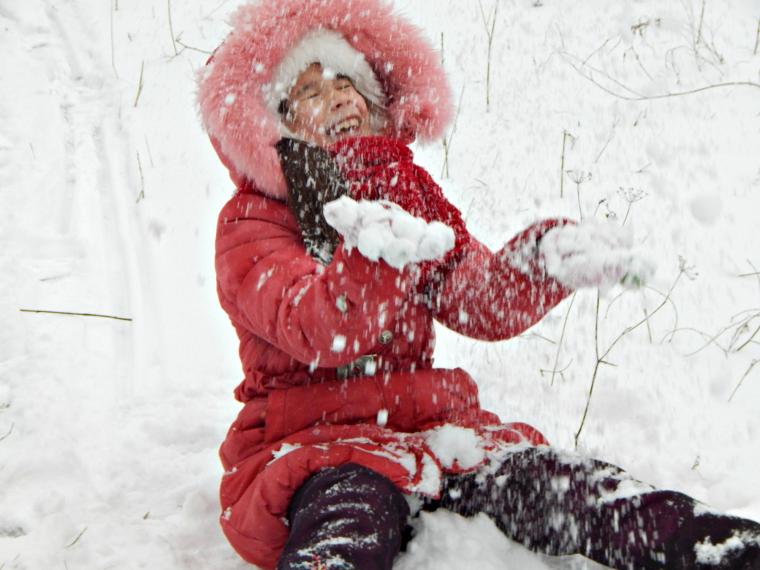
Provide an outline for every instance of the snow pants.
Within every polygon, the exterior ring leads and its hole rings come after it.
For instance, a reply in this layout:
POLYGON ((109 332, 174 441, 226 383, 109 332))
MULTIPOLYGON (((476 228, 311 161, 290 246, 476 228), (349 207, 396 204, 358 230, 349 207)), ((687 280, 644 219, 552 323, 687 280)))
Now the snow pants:
MULTIPOLYGON (((537 552, 554 555, 580 554, 612 568, 631 570, 667 569, 760 570, 760 523, 710 511, 689 497, 678 492, 649 490, 616 467, 602 462, 561 455, 547 448, 530 448, 510 453, 497 465, 475 473, 445 476, 441 498, 427 501, 423 508, 430 511, 441 507, 467 517, 485 512, 505 535, 537 552)), ((296 493, 289 509, 290 535, 277 570, 305 569, 322 570, 389 570, 403 545, 410 509, 402 494, 388 479, 362 466, 349 464, 321 471, 309 479, 296 493)))

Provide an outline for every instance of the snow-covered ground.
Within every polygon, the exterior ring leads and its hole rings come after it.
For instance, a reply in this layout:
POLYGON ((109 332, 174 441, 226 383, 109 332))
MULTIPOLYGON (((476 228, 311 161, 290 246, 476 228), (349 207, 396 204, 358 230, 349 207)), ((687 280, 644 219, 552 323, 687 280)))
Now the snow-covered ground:
MULTIPOLYGON (((226 19, 238 0, 194 0, 170 3, 91 0, 0 0, 0 47, 4 80, 0 84, 0 503, 0 569, 248 569, 228 547, 218 528, 216 491, 221 469, 215 451, 238 408, 230 393, 241 377, 233 332, 216 301, 212 258, 215 215, 233 190, 199 124, 194 103, 194 73, 226 33, 226 19), (131 320, 21 312, 19 308, 106 314, 131 320)), ((495 248, 530 221, 546 216, 616 216, 616 222, 633 226, 637 244, 648 250, 660 269, 650 289, 640 292, 609 291, 599 302, 598 353, 603 357, 578 447, 584 453, 613 462, 653 485, 681 490, 730 513, 760 519, 760 364, 760 282, 760 49, 756 48, 760 6, 754 0, 607 1, 499 0, 493 36, 489 108, 486 103, 488 38, 483 20, 491 15, 495 0, 466 0, 396 0, 396 5, 441 45, 461 111, 449 142, 447 194, 462 210, 474 235, 495 248), (732 84, 693 93, 686 92, 717 84, 732 84)), ((567 300, 524 337, 496 344, 478 343, 440 329, 438 365, 462 365, 479 380, 482 403, 507 419, 529 421, 560 447, 573 449, 595 368, 596 293, 588 289, 567 300)), ((583 560, 543 561, 501 537, 489 521, 436 513, 420 520, 413 548, 398 560, 398 568, 582 568, 583 560)), ((416 150, 418 160, 440 180, 445 165, 442 144, 416 150)))

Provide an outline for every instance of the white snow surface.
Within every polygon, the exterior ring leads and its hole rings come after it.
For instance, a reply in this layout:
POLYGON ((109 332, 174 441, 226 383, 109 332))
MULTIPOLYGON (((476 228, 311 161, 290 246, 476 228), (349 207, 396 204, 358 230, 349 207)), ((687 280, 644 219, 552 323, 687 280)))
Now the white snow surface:
POLYGON ((346 195, 325 205, 324 210, 325 220, 343 236, 345 245, 349 249, 356 247, 364 257, 373 261, 383 260, 391 266, 402 270, 406 265, 440 258, 453 248, 455 243, 455 234, 451 228, 438 221, 428 222, 407 212, 398 205, 385 201, 354 200, 346 195))
MULTIPOLYGON (((599 370, 577 450, 621 466, 641 481, 686 492, 715 509, 760 520, 760 365, 760 231, 760 89, 760 53, 754 53, 760 6, 748 0, 707 1, 701 18, 702 1, 501 0, 496 16, 490 82, 486 81, 488 42, 478 2, 395 0, 395 4, 439 46, 461 111, 446 143, 415 148, 416 158, 442 185, 476 237, 495 249, 533 220, 551 216, 612 220, 635 227, 634 244, 650 254, 659 271, 647 287, 634 291, 611 290, 598 304, 593 288, 567 299, 531 330, 509 342, 481 343, 438 328, 437 365, 466 368, 479 383, 481 404, 507 420, 530 422, 560 448, 574 448, 597 357, 615 343, 599 370)), ((80 569, 249 569, 228 546, 219 529, 218 483, 223 474, 216 451, 238 409, 231 392, 242 376, 234 333, 215 296, 213 244, 217 212, 233 192, 229 178, 200 128, 194 101, 194 75, 228 31, 227 18, 241 0, 171 2, 171 29, 166 3, 28 0, 0 3, 4 80, 0 85, 0 420, 0 566, 3 570, 80 569), (132 320, 25 312, 20 309, 106 314, 132 320)), ((484 516, 469 520, 443 512, 422 515, 411 551, 398 559, 397 568, 581 568, 585 561, 542 559, 506 540, 484 516)))

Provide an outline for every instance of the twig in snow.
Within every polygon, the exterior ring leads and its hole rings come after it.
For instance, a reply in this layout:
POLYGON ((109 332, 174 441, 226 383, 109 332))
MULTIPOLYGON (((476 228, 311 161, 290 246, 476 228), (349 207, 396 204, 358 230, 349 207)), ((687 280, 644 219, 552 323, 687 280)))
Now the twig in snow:
POLYGON ((115 4, 112 4, 112 9, 110 13, 110 34, 111 56, 111 60, 112 68, 117 79, 119 78, 118 72, 115 65, 115 51, 114 28, 114 12, 118 10, 118 2, 119 1, 115 0, 115 4))
POLYGON ((480 11, 483 21, 488 39, 486 84, 486 90, 487 112, 490 112, 490 86, 491 72, 492 50, 494 34, 498 10, 498 0, 495 0, 493 10, 489 18, 487 18, 483 9, 481 0, 478 0, 480 11))
POLYGON ((86 525, 83 529, 76 537, 72 542, 65 546, 65 548, 69 548, 76 544, 86 531, 88 528, 86 525))
POLYGON ((141 185, 141 190, 135 203, 138 203, 145 198, 145 192, 144 175, 140 157, 139 150, 136 154, 141 185))
POLYGON ((627 188, 620 187, 619 192, 620 194, 627 203, 627 209, 623 220, 622 225, 625 226, 633 204, 643 199, 646 195, 645 191, 631 187, 627 188))
POLYGON ((459 117, 461 110, 463 97, 465 89, 464 84, 461 90, 456 113, 451 130, 448 135, 445 135, 443 140, 444 156, 444 163, 442 169, 441 177, 449 178, 449 154, 453 138, 456 132, 459 117))
MULTIPOLYGON (((573 306, 578 292, 573 293, 573 294, 564 318, 556 354, 553 368, 551 372, 551 380, 550 385, 554 385, 555 376, 558 371, 558 365, 561 351, 568 321, 573 306)), ((565 367, 564 371, 568 367, 565 367)))
POLYGON ((602 354, 600 354, 598 339, 599 318, 600 292, 597 290, 597 298, 595 316, 595 345, 596 363, 592 375, 591 384, 587 396, 586 403, 578 429, 574 437, 574 443, 576 448, 578 447, 579 439, 586 421, 599 369, 602 364, 611 364, 605 360, 610 353, 622 338, 634 331, 649 320, 667 304, 671 296, 682 276, 685 275, 688 268, 683 259, 679 265, 679 272, 669 290, 665 298, 648 316, 623 330, 612 342, 602 354))
POLYGON ((584 171, 576 170, 568 170, 567 173, 570 177, 572 181, 576 184, 576 188, 578 204, 580 220, 583 221, 584 217, 581 203, 580 192, 580 188, 582 184, 592 179, 592 173, 584 171))
POLYGON ((137 91, 134 103, 134 108, 136 108, 138 104, 140 96, 141 95, 144 83, 143 81, 144 77, 144 59, 141 64, 140 72, 137 91))
POLYGON ((742 278, 749 277, 760 277, 760 272, 750 272, 752 273, 739 274, 738 277, 742 278))
POLYGON ((609 136, 606 142, 603 147, 598 154, 594 161, 595 165, 599 161, 601 157, 606 150, 613 139, 616 133, 616 128, 619 123, 619 116, 617 116, 613 122, 613 125, 609 136))
POLYGON ((167 0, 168 21, 175 56, 179 55, 176 42, 173 28, 172 15, 171 4, 171 0, 167 0))
POLYGON ((15 423, 12 423, 7 433, 2 436, 0 436, 0 441, 2 441, 9 437, 12 433, 15 426, 15 423))
MULTIPOLYGON (((561 53, 566 62, 583 77, 607 93, 619 99, 630 101, 639 101, 656 100, 695 94, 709 90, 730 87, 739 87, 741 86, 752 87, 760 89, 760 83, 756 83, 751 81, 742 81, 726 82, 708 85, 690 90, 652 95, 640 95, 630 96, 619 93, 603 85, 591 76, 583 72, 580 67, 575 64, 565 56, 576 57, 566 53, 561 53)), ((612 78, 607 78, 622 86, 627 91, 634 92, 631 89, 612 78)))
POLYGON ((149 158, 151 167, 155 167, 152 154, 147 137, 147 135, 144 135, 144 139, 149 158))
POLYGON ((744 381, 758 363, 760 363, 760 359, 753 360, 748 368, 744 374, 735 387, 728 399, 729 403, 731 401, 736 393, 743 383, 744 381))
POLYGON ((756 36, 756 40, 753 52, 754 56, 758 54, 758 50, 760 47, 760 18, 758 18, 758 22, 756 36))
POLYGON ((702 0, 701 10, 700 15, 697 33, 695 39, 695 45, 694 49, 697 50, 697 46, 703 41, 702 36, 702 31, 704 19, 705 8, 706 0, 702 0))
POLYGON ((185 48, 186 49, 209 55, 213 53, 210 51, 195 47, 184 43, 181 39, 181 34, 176 37, 176 43, 183 47, 183 52, 185 48))
POLYGON ((111 319, 125 321, 132 321, 132 318, 122 317, 110 315, 101 314, 85 313, 74 312, 56 311, 48 310, 26 309, 19 309, 20 312, 52 314, 75 316, 106 318, 111 319))
POLYGON ((565 165, 565 161, 566 145, 568 137, 573 141, 575 140, 574 136, 566 130, 563 130, 562 152, 561 155, 560 180, 560 197, 563 198, 564 194, 564 187, 565 165))

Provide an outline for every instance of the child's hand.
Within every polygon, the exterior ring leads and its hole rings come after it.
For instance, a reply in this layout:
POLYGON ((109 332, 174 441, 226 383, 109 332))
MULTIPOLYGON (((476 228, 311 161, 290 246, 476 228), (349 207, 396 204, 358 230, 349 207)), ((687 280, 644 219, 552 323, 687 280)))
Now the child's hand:
POLYGON ((585 287, 597 287, 601 289, 607 289, 617 284, 632 288, 641 287, 652 277, 655 271, 654 263, 633 249, 633 236, 630 230, 613 224, 596 222, 584 222, 577 225, 568 225, 550 230, 541 238, 540 249, 546 271, 564 285, 573 289, 585 287))
POLYGON ((413 216, 395 204, 383 201, 358 201, 345 196, 328 203, 324 207, 325 220, 342 235, 347 249, 357 247, 363 256, 373 261, 382 259, 394 268, 402 269, 405 265, 440 258, 453 248, 455 243, 455 232, 443 223, 435 222, 429 223, 422 219, 413 216))

